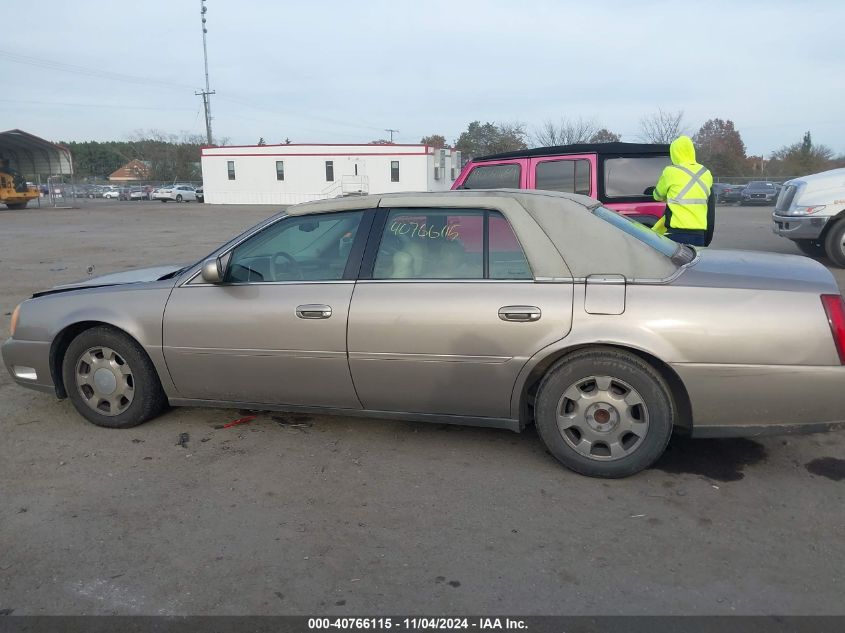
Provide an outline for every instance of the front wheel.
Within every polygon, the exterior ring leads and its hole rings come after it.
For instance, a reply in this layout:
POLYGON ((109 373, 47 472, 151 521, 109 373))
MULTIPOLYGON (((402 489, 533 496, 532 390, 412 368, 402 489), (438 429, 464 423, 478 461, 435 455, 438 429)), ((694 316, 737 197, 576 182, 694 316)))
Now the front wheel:
POLYGON ((839 219, 828 231, 824 243, 824 250, 829 259, 838 267, 845 268, 845 221, 839 219))
POLYGON ((28 200, 27 202, 19 203, 6 203, 6 206, 11 210, 18 210, 23 209, 27 206, 28 200))
POLYGON ((620 350, 603 348, 577 352, 566 358, 547 374, 539 387, 535 409, 536 426, 543 441, 553 456, 573 471, 593 477, 618 478, 634 474, 652 465, 664 452, 672 432, 675 414, 672 398, 666 382, 654 368, 638 357, 620 350))
POLYGON ((153 364, 140 346, 124 333, 109 327, 99 326, 82 332, 69 345, 62 363, 62 374, 66 391, 74 406, 81 415, 96 425, 111 428, 128 428, 136 426, 156 416, 163 410, 167 401, 153 364))

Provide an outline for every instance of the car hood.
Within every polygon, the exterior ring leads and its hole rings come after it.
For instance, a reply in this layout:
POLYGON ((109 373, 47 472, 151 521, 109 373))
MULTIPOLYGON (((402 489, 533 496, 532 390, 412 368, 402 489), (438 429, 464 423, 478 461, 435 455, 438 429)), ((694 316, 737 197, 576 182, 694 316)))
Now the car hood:
POLYGON ((680 285, 724 287, 764 290, 776 290, 806 292, 831 293, 839 294, 839 289, 833 276, 826 267, 814 260, 804 256, 779 254, 751 251, 713 249, 697 249, 698 257, 686 267, 685 272, 677 279, 680 285))
POLYGON ((134 269, 102 275, 70 283, 58 285, 46 291, 38 293, 32 296, 39 296, 84 288, 99 287, 157 281, 166 276, 184 268, 185 264, 172 264, 144 268, 134 269))

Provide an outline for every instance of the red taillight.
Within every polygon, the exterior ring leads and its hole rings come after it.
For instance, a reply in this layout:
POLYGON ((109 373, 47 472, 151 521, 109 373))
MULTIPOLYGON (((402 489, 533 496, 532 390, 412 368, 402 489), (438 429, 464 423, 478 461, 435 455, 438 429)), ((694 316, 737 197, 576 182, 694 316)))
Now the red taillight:
POLYGON ((845 304, 841 295, 837 294, 823 294, 821 298, 828 320, 832 335, 834 339, 841 364, 845 366, 845 304))

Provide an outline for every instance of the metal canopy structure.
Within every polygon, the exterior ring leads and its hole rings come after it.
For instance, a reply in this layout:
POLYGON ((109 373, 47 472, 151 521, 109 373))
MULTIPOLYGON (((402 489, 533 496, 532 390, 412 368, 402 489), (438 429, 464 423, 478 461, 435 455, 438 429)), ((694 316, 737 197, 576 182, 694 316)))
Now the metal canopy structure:
POLYGON ((69 176, 73 174, 72 158, 70 150, 64 146, 58 145, 18 129, 0 132, 0 158, 9 159, 13 167, 29 180, 38 181, 40 177, 63 176, 69 176))

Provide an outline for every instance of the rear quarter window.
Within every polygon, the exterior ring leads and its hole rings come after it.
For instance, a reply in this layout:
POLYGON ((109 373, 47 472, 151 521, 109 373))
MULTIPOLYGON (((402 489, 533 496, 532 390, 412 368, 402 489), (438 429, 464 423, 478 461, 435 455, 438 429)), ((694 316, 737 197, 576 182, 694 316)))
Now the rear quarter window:
POLYGON ((664 168, 671 163, 670 156, 649 156, 645 157, 628 157, 606 158, 604 162, 604 195, 609 198, 642 197, 646 188, 655 186, 664 168))

